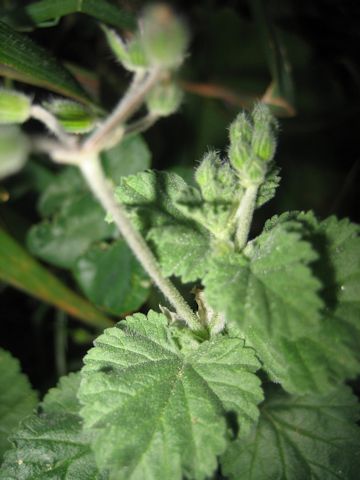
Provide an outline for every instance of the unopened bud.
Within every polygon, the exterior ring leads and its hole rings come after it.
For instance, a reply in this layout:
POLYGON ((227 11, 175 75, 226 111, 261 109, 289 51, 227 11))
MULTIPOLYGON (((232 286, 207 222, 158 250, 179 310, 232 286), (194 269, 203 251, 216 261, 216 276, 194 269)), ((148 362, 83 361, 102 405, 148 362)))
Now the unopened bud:
POLYGON ((95 118, 92 112, 84 106, 76 102, 69 100, 55 99, 54 101, 44 103, 44 107, 54 115, 65 131, 69 133, 80 134, 86 133, 92 130, 95 124, 95 118))
POLYGON ((198 167, 195 172, 195 179, 201 189, 202 195, 205 200, 210 201, 216 200, 216 186, 214 181, 216 176, 216 165, 221 163, 221 161, 218 155, 215 151, 211 151, 205 155, 202 161, 198 167))
POLYGON ((251 145, 246 142, 235 142, 230 144, 229 150, 228 152, 229 160, 231 164, 236 171, 241 170, 251 157, 252 152, 251 149, 251 145))
POLYGON ((103 25, 103 30, 106 36, 108 44, 115 55, 117 60, 129 71, 135 72, 140 70, 144 70, 147 66, 147 62, 143 46, 141 40, 136 36, 128 42, 126 42, 113 30, 103 25))
POLYGON ((146 55, 151 65, 164 68, 176 68, 182 63, 188 44, 188 32, 183 22, 178 18, 170 7, 164 4, 158 4, 146 8, 140 23, 141 36, 146 55))
POLYGON ((230 126, 229 131, 230 144, 241 142, 246 143, 251 143, 252 135, 252 125, 250 120, 245 112, 241 112, 237 117, 230 126))
POLYGON ((169 82, 165 82, 155 86, 147 96, 146 100, 146 104, 149 111, 151 113, 158 116, 167 116, 175 113, 178 109, 181 103, 183 95, 181 90, 173 83, 169 82))
POLYGON ((24 165, 28 157, 30 147, 29 142, 25 134, 21 131, 19 127, 14 125, 0 126, 0 179, 13 174, 20 170, 24 165))
POLYGON ((23 94, 19 92, 13 90, 5 89, 0 89, 0 124, 20 124, 25 122, 30 117, 31 102, 30 98, 23 94))
POLYGON ((276 148, 276 135, 277 124, 268 107, 263 103, 256 104, 252 113, 254 128, 252 139, 252 148, 254 153, 264 162, 270 162, 273 158, 276 148))

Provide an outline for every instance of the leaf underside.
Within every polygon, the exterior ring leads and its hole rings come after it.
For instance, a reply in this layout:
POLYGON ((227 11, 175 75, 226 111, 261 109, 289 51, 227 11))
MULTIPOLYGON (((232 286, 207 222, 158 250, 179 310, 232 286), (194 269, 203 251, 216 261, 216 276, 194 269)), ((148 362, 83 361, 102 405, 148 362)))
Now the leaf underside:
POLYGON ((259 422, 249 435, 241 437, 230 446, 221 461, 224 474, 231 480, 276 480, 280 479, 303 480, 329 480, 336 479, 357 480, 360 467, 359 449, 360 445, 360 429, 355 423, 358 418, 359 406, 356 399, 347 387, 342 387, 325 396, 290 396, 273 387, 268 393, 267 399, 262 406, 259 422))

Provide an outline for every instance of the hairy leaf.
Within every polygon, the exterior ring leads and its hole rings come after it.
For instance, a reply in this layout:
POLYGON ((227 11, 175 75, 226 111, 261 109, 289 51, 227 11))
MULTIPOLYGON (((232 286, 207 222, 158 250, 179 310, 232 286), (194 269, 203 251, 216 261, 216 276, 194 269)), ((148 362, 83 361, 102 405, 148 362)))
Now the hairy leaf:
POLYGON ((360 429, 355 423, 358 418, 359 406, 355 398, 348 388, 343 387, 325 396, 289 396, 274 388, 262 406, 260 418, 250 435, 241 437, 232 444, 222 459, 223 472, 233 480, 276 480, 280 479, 303 480, 315 479, 320 480, 342 479, 351 480, 357 479, 360 466, 359 448, 360 442, 360 429))
POLYGON ((146 300, 149 294, 150 281, 143 269, 131 252, 125 241, 121 239, 111 245, 104 243, 95 246, 91 246, 86 252, 77 259, 74 270, 75 277, 84 292, 92 302, 107 309, 112 313, 120 315, 139 309, 146 300))
MULTIPOLYGON (((297 343, 284 341, 276 347, 276 355, 282 355, 282 362, 288 366, 288 371, 282 382, 284 387, 290 391, 328 391, 333 385, 346 379, 355 377, 360 371, 360 357, 359 353, 360 335, 359 319, 360 315, 360 242, 358 226, 351 223, 346 219, 338 221, 334 216, 319 223, 311 212, 305 214, 287 214, 268 222, 267 229, 273 224, 295 219, 300 222, 304 230, 304 234, 318 252, 320 257, 313 266, 314 271, 322 281, 323 285, 322 293, 326 305, 320 330, 317 334, 303 339, 297 343)), ((275 366, 271 359, 267 366, 270 370, 275 366)))
POLYGON ((302 214, 291 212, 267 221, 266 229, 270 231, 281 224, 298 231, 310 242, 319 255, 318 260, 312 264, 314 273, 322 282, 323 287, 321 292, 325 303, 325 307, 317 335, 310 335, 305 331, 303 338, 297 340, 277 339, 270 343, 264 339, 260 330, 253 329, 246 337, 247 343, 255 348, 264 363, 264 367, 275 381, 280 382, 286 390, 297 393, 326 392, 335 384, 356 376, 360 371, 360 359, 358 347, 360 340, 358 319, 360 315, 359 288, 360 282, 360 239, 358 235, 358 227, 347 220, 337 220, 334 216, 319 223, 312 213, 302 214))
POLYGON ((37 402, 37 395, 32 389, 26 376, 21 373, 19 361, 12 357, 10 353, 0 348, 0 462, 4 453, 9 446, 8 437, 18 426, 20 421, 25 417, 30 414, 37 402))
POLYGON ((202 344, 197 348, 180 350, 172 336, 165 315, 150 312, 148 316, 137 314, 104 333, 95 341, 95 347, 86 355, 79 395, 83 407, 81 411, 86 427, 95 432, 93 447, 98 465, 116 473, 116 479, 157 479, 162 478, 181 479, 183 475, 198 479, 204 479, 216 469, 216 456, 223 452, 226 446, 225 434, 226 430, 225 413, 231 411, 236 413, 241 429, 246 431, 257 417, 256 405, 262 398, 259 380, 254 373, 259 366, 252 349, 245 349, 240 339, 220 337, 202 344))
POLYGON ((37 225, 33 226, 29 232, 28 239, 28 245, 32 253, 36 255, 42 259, 60 267, 71 268, 79 256, 84 253, 91 243, 95 241, 113 237, 116 233, 115 227, 106 223, 104 219, 105 213, 91 194, 86 192, 79 195, 70 203, 65 203, 59 213, 55 215, 51 221, 47 220, 37 225))
POLYGON ((316 254, 308 243, 301 240, 297 233, 288 231, 280 225, 269 232, 264 232, 246 247, 245 255, 233 253, 214 259, 210 269, 204 280, 206 299, 214 310, 225 314, 228 324, 237 326, 245 336, 255 330, 260 330, 268 342, 277 337, 298 338, 310 331, 316 331, 319 320, 319 310, 323 306, 318 296, 320 283, 312 274, 308 264, 316 259, 316 254))
POLYGON ((279 185, 281 178, 279 175, 280 170, 277 166, 272 166, 266 175, 264 183, 260 186, 257 198, 256 205, 257 209, 272 199, 275 195, 276 190, 279 185))
POLYGON ((82 421, 78 413, 80 407, 76 397, 80 379, 79 374, 72 374, 61 379, 58 387, 49 391, 41 405, 38 413, 27 418, 16 433, 12 437, 13 447, 5 455, 5 459, 0 474, 0 479, 7 480, 55 479, 64 480, 80 479, 85 480, 105 480, 105 476, 101 475, 97 470, 90 446, 91 434, 82 430, 82 421))
POLYGON ((137 175, 123 178, 116 192, 117 197, 127 208, 129 213, 138 229, 149 239, 154 243, 156 252, 166 275, 174 274, 182 277, 183 281, 191 281, 201 277, 206 269, 210 251, 210 237, 207 231, 198 224, 184 215, 180 210, 177 204, 179 193, 188 187, 182 178, 174 173, 162 172, 144 172, 137 175))
POLYGON ((175 226, 159 227, 151 229, 148 238, 154 242, 155 246, 155 251, 162 266, 163 273, 167 276, 174 274, 180 276, 186 283, 203 277, 206 271, 210 254, 209 247, 209 239, 203 234, 187 226, 175 226))

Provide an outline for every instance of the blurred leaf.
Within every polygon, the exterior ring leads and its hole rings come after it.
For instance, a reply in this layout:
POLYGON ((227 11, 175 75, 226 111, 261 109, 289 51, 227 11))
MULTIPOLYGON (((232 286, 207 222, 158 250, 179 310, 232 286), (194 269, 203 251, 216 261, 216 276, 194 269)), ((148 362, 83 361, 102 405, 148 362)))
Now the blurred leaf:
POLYGON ((102 158, 104 167, 107 174, 114 184, 118 184, 120 181, 120 177, 134 174, 147 169, 151 166, 151 153, 146 143, 140 135, 131 135, 123 140, 113 148, 102 153, 102 158))
POLYGON ((294 89, 290 64, 287 58, 285 46, 281 39, 280 33, 276 28, 269 17, 264 0, 252 0, 248 3, 252 10, 256 25, 257 31, 260 37, 267 59, 272 78, 272 82, 268 88, 262 100, 270 105, 274 106, 276 110, 280 110, 283 115, 290 116, 295 115, 294 102, 294 89))
POLYGON ((8 233, 0 228, 0 279, 3 281, 63 310, 72 316, 77 318, 87 324, 100 328, 112 325, 112 322, 98 311, 95 307, 69 289, 61 282, 34 259, 16 242, 12 238, 8 233))
POLYGON ((144 271, 136 259, 132 254, 125 241, 121 239, 111 245, 107 244, 102 244, 91 247, 77 260, 74 271, 76 279, 84 292, 92 302, 110 311, 111 313, 120 315, 139 309, 146 300, 149 294, 150 282, 144 271))
POLYGON ((27 29, 35 26, 39 27, 52 25, 63 16, 78 12, 89 15, 103 22, 114 26, 120 29, 131 29, 135 27, 135 18, 128 12, 119 8, 105 0, 41 0, 20 8, 15 8, 5 15, 2 20, 16 28, 27 29))
POLYGON ((0 180, 16 173, 23 168, 28 158, 29 148, 30 146, 27 138, 17 125, 0 125, 0 180))
MULTIPOLYGON (((145 170, 150 167, 151 161, 151 154, 145 142, 142 137, 137 135, 125 138, 122 142, 111 149, 102 153, 102 157, 103 165, 107 175, 114 184, 118 184, 122 176, 130 175, 145 170)), ((89 191, 77 167, 66 167, 58 174, 43 192, 39 200, 38 208, 41 215, 45 217, 53 214, 58 210, 66 203, 72 203, 74 199, 74 195, 78 196, 79 194, 89 191)))
POLYGON ((50 90, 78 100, 85 103, 91 103, 90 99, 80 85, 65 67, 60 64, 48 51, 34 43, 31 39, 24 35, 20 34, 4 23, 0 22, 0 63, 6 67, 1 70, 1 74, 11 77, 14 71, 14 77, 22 82, 46 88, 50 90))
POLYGON ((0 462, 4 453, 10 446, 8 439, 9 434, 18 427, 19 422, 25 417, 30 414, 37 403, 37 395, 32 389, 27 377, 21 373, 19 361, 13 357, 10 353, 0 348, 0 421, 1 425, 0 432, 0 462))
POLYGON ((109 238, 113 238, 117 231, 115 227, 105 222, 105 212, 99 205, 90 192, 84 192, 61 205, 61 210, 54 215, 53 219, 44 221, 32 227, 28 236, 28 246, 32 253, 44 260, 57 266, 67 268, 72 268, 77 258, 86 251, 92 242, 109 238))

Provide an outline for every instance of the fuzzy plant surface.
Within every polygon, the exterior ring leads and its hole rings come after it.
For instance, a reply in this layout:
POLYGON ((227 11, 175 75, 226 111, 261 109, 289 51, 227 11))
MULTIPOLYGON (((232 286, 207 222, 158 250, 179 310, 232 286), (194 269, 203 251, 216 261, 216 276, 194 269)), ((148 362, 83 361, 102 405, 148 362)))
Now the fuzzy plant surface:
POLYGON ((167 6, 148 7, 141 20, 141 28, 126 42, 113 30, 103 26, 104 33, 115 56, 133 76, 133 83, 109 116, 67 99, 41 105, 14 90, 0 90, 0 120, 20 141, 2 169, 4 176, 20 168, 28 152, 35 146, 56 162, 66 164, 40 197, 39 210, 44 220, 29 231, 28 248, 41 259, 56 266, 69 269, 87 298, 108 312, 125 317, 99 335, 84 358, 81 371, 61 378, 57 387, 49 391, 34 412, 35 396, 16 362, 6 351, 0 351, 0 454, 5 451, 0 473, 0 480, 201 480, 221 478, 232 480, 357 480, 360 470, 359 402, 346 383, 360 374, 360 248, 359 227, 348 220, 331 217, 321 220, 312 212, 286 212, 268 219, 257 237, 250 234, 255 211, 274 197, 281 178, 275 160, 278 126, 267 105, 257 102, 251 112, 240 112, 230 126, 227 152, 208 151, 197 167, 191 184, 175 173, 148 169, 150 154, 139 133, 160 118, 178 110, 182 93, 172 77, 185 57, 188 40, 185 26, 167 6), (54 136, 29 140, 18 125, 34 117, 47 126, 54 136), (148 297, 152 282, 165 297, 158 309, 138 312, 148 297), (198 309, 193 310, 174 284, 173 277, 193 294, 198 309), (143 119, 130 120, 142 105, 148 109, 143 119))

